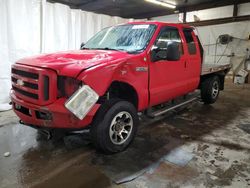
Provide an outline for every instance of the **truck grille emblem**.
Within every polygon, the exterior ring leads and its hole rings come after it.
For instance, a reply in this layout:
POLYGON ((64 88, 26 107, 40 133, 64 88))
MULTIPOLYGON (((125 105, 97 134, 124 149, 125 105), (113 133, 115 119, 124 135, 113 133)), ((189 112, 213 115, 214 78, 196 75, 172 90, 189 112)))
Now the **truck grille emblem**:
POLYGON ((24 86, 24 81, 20 79, 17 80, 17 85, 20 86, 24 86))

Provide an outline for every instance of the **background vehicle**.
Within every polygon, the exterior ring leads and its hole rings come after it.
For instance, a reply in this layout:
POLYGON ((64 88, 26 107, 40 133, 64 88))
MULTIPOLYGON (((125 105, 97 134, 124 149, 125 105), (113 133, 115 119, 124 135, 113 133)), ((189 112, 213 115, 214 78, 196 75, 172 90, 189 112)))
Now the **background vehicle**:
POLYGON ((110 153, 119 152, 125 149, 131 142, 135 135, 138 122, 138 112, 142 112, 151 117, 155 117, 193 101, 197 100, 197 95, 191 95, 195 90, 200 89, 202 101, 207 104, 212 104, 217 100, 219 93, 224 87, 224 80, 226 73, 230 70, 230 65, 216 66, 206 65, 203 61, 203 50, 198 38, 191 27, 181 24, 174 24, 155 22, 135 22, 108 28, 100 32, 86 43, 81 50, 57 53, 22 59, 12 66, 12 89, 11 96, 14 110, 24 124, 43 129, 61 129, 74 130, 89 127, 93 142, 97 148, 110 153))

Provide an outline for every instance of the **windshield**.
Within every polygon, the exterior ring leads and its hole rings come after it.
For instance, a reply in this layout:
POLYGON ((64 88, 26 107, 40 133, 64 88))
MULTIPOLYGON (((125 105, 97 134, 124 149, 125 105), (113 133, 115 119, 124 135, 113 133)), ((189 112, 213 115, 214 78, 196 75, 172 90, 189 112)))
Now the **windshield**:
POLYGON ((104 29, 98 33, 93 37, 84 45, 83 49, 95 49, 114 50, 118 50, 130 52, 136 52, 144 50, 149 42, 155 30, 156 26, 152 24, 129 24, 125 25, 122 25, 111 27, 104 29))

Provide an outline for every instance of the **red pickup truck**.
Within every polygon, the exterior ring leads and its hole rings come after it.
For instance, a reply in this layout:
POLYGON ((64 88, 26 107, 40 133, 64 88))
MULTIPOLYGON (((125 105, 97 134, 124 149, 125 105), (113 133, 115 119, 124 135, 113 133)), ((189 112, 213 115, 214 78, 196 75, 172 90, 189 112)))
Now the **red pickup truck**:
POLYGON ((105 152, 113 153, 122 151, 130 144, 136 133, 136 128, 139 122, 138 112, 143 112, 146 116, 155 117, 195 100, 197 97, 190 97, 190 93, 200 89, 200 99, 207 104, 215 103, 220 91, 224 89, 224 80, 226 73, 230 70, 230 65, 218 66, 205 66, 203 60, 203 48, 192 27, 182 24, 175 24, 156 22, 134 22, 130 23, 107 28, 99 32, 85 44, 81 46, 81 50, 56 53, 41 55, 20 60, 12 66, 12 84, 11 97, 14 111, 19 116, 21 123, 38 129, 51 130, 55 129, 76 130, 89 128, 94 145, 99 149, 105 152))

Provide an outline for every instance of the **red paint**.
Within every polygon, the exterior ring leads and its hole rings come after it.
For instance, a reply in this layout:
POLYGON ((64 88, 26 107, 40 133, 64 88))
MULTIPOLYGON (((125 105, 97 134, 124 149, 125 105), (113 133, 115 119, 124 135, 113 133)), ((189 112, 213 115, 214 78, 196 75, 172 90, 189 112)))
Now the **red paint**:
MULTIPOLYGON (((113 81, 119 81, 124 82, 132 86, 138 94, 138 111, 144 110, 150 106, 158 104, 195 90, 198 86, 200 78, 201 64, 201 60, 199 52, 195 55, 189 55, 186 42, 182 31, 183 27, 188 28, 190 27, 182 24, 172 24, 157 22, 133 22, 130 24, 155 24, 157 28, 146 49, 141 54, 129 54, 125 52, 98 50, 83 50, 63 52, 36 56, 37 57, 26 58, 18 61, 13 67, 21 70, 25 70, 39 74, 39 87, 43 88, 43 84, 40 78, 44 75, 48 75, 50 79, 49 100, 45 101, 39 98, 43 95, 40 88, 36 91, 27 87, 27 91, 33 93, 38 93, 39 99, 37 100, 26 97, 16 91, 12 91, 11 97, 13 102, 30 109, 32 116, 28 116, 15 110, 20 119, 26 123, 41 127, 68 128, 83 128, 89 125, 100 105, 96 104, 86 117, 81 121, 72 115, 64 106, 66 98, 57 98, 57 76, 65 76, 75 78, 83 81, 83 83, 88 85, 97 92, 99 96, 103 96, 113 81), (160 61, 155 63, 151 62, 150 57, 151 49, 160 31, 163 26, 169 26, 176 27, 179 31, 184 49, 184 53, 179 61, 160 61), (53 119, 49 121, 41 120, 37 119, 35 115, 35 110, 51 112, 53 119), (148 71, 136 71, 137 66, 147 68, 148 71)), ((194 36, 197 49, 199 51, 198 41, 194 36)), ((30 82, 34 82, 34 79, 26 79, 30 82)))
POLYGON ((36 126, 39 128, 45 127, 50 128, 56 128, 75 129, 79 129, 84 127, 90 124, 91 123, 94 116, 100 105, 96 104, 88 114, 83 120, 80 120, 68 111, 64 106, 65 100, 67 99, 63 98, 57 100, 53 103, 44 107, 43 107, 29 103, 21 99, 17 98, 16 94, 15 93, 11 93, 11 97, 13 104, 13 108, 15 112, 22 121, 26 124, 36 126), (52 121, 48 120, 41 120, 37 118, 36 117, 35 111, 38 111, 47 113, 47 112, 51 113, 53 119, 52 121), (15 109, 15 104, 19 104, 31 110, 31 116, 24 115, 24 114, 20 112, 15 109))

